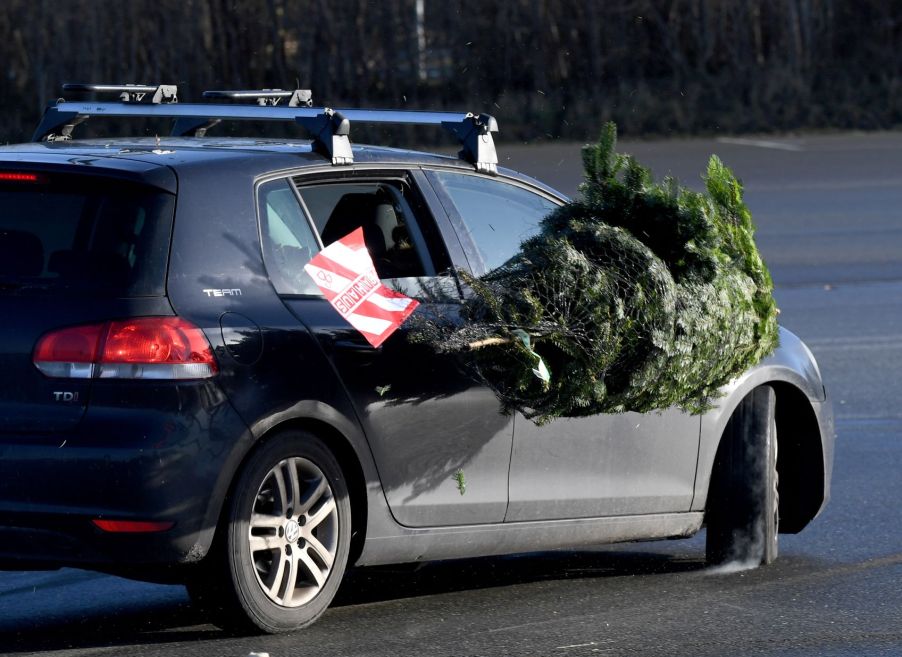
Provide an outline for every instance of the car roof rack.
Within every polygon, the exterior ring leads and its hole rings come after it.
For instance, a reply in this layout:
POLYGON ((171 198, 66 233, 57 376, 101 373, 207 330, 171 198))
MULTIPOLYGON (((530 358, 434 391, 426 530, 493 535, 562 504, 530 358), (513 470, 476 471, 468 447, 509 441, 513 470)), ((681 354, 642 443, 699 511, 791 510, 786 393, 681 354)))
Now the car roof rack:
POLYGON ((67 83, 63 85, 63 91, 71 91, 105 93, 119 93, 121 102, 140 103, 144 102, 154 104, 177 102, 177 85, 146 85, 132 84, 118 85, 96 84, 67 83))
POLYGON ((288 107, 312 107, 313 103, 311 90, 297 89, 293 91, 288 91, 280 89, 262 89, 260 90, 209 90, 203 92, 203 98, 224 98, 238 100, 254 99, 259 106, 276 106, 284 99, 289 99, 288 107))
POLYGON ((499 131, 496 120, 491 115, 440 111, 312 108, 312 97, 308 90, 287 91, 272 89, 204 92, 206 98, 255 101, 253 105, 232 103, 178 103, 176 85, 125 85, 65 84, 63 90, 121 94, 118 102, 70 101, 61 98, 47 108, 31 141, 52 141, 69 140, 75 126, 92 117, 174 118, 172 136, 204 136, 208 129, 222 121, 277 121, 298 123, 311 134, 314 149, 336 165, 353 163, 353 155, 349 138, 351 122, 388 124, 441 126, 457 138, 462 147, 459 157, 475 166, 478 171, 496 174, 498 159, 491 133, 499 131), (277 105, 284 98, 290 99, 286 106, 277 105))

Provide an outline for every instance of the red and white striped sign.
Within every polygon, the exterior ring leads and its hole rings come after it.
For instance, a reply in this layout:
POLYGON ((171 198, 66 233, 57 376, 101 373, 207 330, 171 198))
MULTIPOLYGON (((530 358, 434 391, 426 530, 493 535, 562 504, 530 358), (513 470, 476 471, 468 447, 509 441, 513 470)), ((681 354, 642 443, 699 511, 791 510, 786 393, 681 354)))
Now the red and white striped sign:
POLYGON ((305 268, 332 306, 374 347, 378 347, 398 328, 417 306, 418 302, 383 285, 379 279, 364 240, 362 227, 327 246, 306 264, 305 268))

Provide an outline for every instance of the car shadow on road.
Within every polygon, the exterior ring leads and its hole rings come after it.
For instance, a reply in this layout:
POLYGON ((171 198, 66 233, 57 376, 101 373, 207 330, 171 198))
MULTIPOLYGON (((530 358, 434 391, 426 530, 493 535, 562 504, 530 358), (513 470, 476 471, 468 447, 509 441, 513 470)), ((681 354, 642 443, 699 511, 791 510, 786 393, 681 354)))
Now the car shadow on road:
MULTIPOLYGON (((702 570, 705 566, 700 555, 678 555, 648 552, 643 553, 600 550, 583 552, 548 552, 499 557, 489 557, 378 567, 355 568, 347 574, 332 606, 344 608, 391 600, 414 599, 423 596, 525 584, 541 581, 687 573, 702 570)), ((107 609, 81 612, 75 603, 62 613, 55 604, 43 609, 40 604, 32 605, 28 612, 0 623, 0 654, 121 647, 124 652, 137 651, 139 646, 226 639, 234 636, 210 624, 201 611, 171 595, 168 601, 128 606, 111 604, 107 609)))
POLYGON ((677 555, 664 553, 601 550, 597 551, 557 551, 494 557, 487 557, 374 567, 358 568, 348 572, 332 606, 363 604, 437 594, 506 586, 542 581, 642 575, 656 573, 682 573, 702 570, 706 566, 701 555, 677 555))
POLYGON ((126 648, 163 643, 176 643, 215 638, 226 635, 216 628, 206 624, 206 620, 186 602, 157 606, 138 606, 132 609, 124 608, 108 613, 93 613, 80 618, 77 607, 72 606, 71 617, 61 619, 57 615, 46 618, 36 617, 14 629, 5 624, 0 631, 0 655, 36 652, 113 647, 123 647, 122 655, 132 651, 126 648))

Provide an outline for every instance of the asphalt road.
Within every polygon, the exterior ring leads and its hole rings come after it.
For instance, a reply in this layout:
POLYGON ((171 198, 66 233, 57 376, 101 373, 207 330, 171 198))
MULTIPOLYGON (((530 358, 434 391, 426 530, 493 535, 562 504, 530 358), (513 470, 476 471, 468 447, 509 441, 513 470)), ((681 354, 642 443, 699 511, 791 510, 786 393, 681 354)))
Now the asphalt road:
MULTIPOLYGON (((833 656, 902 655, 902 439, 902 407, 896 374, 902 365, 902 134, 845 135, 749 140, 696 140, 621 144, 660 174, 669 173, 696 185, 709 153, 717 152, 745 182, 748 201, 759 227, 759 243, 775 277, 782 323, 805 339, 818 359, 836 408, 838 433, 833 498, 825 513, 799 535, 781 537, 781 558, 771 567, 730 574, 711 573, 704 566, 704 539, 613 546, 585 552, 559 552, 354 571, 346 580, 332 609, 312 628, 291 636, 242 638, 228 637, 196 615, 180 587, 146 585, 75 570, 46 573, 0 573, 0 654, 243 656, 254 650, 273 655, 392 655, 713 655, 833 656)), ((540 148, 503 147, 504 162, 572 194, 581 174, 578 145, 551 145, 540 148)))

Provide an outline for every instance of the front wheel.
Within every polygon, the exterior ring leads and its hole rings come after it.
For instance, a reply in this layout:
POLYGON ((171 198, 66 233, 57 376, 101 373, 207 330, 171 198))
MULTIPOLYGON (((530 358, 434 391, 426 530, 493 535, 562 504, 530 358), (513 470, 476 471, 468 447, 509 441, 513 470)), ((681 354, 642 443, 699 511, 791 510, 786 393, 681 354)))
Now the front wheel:
POLYGON ((192 598, 214 614, 227 629, 248 629, 272 633, 292 631, 309 625, 323 613, 336 593, 347 563, 351 530, 350 521, 351 513, 346 482, 334 455, 319 438, 306 432, 294 431, 279 434, 266 442, 246 461, 228 503, 227 522, 212 552, 188 586, 192 598))
POLYGON ((707 527, 706 548, 707 561, 711 564, 737 563, 746 566, 771 564, 778 556, 779 501, 777 487, 777 438, 775 418, 775 392, 770 386, 762 386, 752 391, 739 405, 727 425, 716 457, 708 496, 706 520, 707 527))

